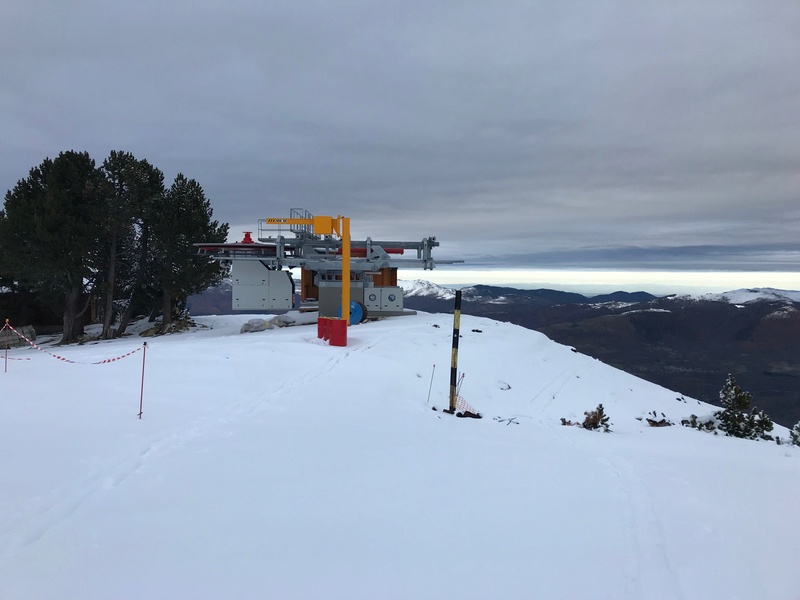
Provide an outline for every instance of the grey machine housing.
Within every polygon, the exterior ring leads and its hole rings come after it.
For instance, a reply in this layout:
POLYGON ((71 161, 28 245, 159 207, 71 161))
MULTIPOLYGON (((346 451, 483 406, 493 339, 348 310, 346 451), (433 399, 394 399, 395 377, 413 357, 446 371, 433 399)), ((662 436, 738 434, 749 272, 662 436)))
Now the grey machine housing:
MULTIPOLYGON (((300 310, 317 310, 322 317, 338 317, 341 309, 342 263, 342 241, 331 235, 316 235, 308 225, 267 225, 264 220, 259 220, 258 242, 251 241, 246 233, 246 242, 229 244, 200 243, 196 245, 201 252, 230 265, 233 288, 232 309, 237 310, 283 311, 295 308, 296 284, 290 269, 300 268, 300 310), (282 235, 285 227, 294 237, 282 235)), ((403 288, 397 286, 397 268, 433 269, 436 265, 431 255, 432 249, 439 245, 435 237, 428 237, 418 242, 358 240, 351 241, 350 282, 350 301, 361 303, 370 317, 394 316, 414 313, 403 309, 403 288), (416 252, 416 258, 397 258, 407 251, 416 252)), ((292 218, 310 219, 314 216, 302 209, 291 209, 292 218)), ((464 261, 439 261, 439 264, 450 264, 464 261)))

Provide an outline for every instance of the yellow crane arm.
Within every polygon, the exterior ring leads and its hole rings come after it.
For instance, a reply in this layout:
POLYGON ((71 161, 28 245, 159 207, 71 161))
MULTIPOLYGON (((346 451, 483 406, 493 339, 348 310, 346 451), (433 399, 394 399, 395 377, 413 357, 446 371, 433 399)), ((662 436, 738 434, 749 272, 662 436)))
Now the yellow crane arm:
POLYGON ((335 234, 342 239, 342 298, 341 315, 349 327, 350 319, 350 279, 351 275, 350 262, 351 244, 350 231, 350 219, 340 215, 336 217, 328 216, 314 216, 310 218, 266 218, 264 223, 274 225, 311 225, 313 233, 320 235, 330 235, 335 234))
POLYGON ((266 224, 275 225, 302 225, 311 226, 314 233, 321 235, 330 235, 335 234, 343 239, 342 221, 348 218, 340 216, 335 217, 329 216, 314 216, 311 218, 267 218, 264 220, 266 224))

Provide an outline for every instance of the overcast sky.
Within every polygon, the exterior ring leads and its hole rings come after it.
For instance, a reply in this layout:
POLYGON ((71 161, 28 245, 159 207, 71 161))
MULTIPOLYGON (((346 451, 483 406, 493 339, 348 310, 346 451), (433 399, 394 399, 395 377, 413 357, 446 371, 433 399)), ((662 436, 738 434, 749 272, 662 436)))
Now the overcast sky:
POLYGON ((775 270, 800 271, 800 3, 795 0, 629 2, 583 1, 480 2, 437 0, 216 1, 7 0, 0 6, 0 188, 5 192, 46 157, 71 149, 88 151, 99 164, 112 149, 126 150, 164 170, 169 183, 179 171, 203 185, 219 220, 229 222, 236 240, 260 218, 288 216, 290 207, 304 207, 313 213, 350 216, 355 238, 418 240, 432 234, 442 243, 437 256, 505 266, 775 270))

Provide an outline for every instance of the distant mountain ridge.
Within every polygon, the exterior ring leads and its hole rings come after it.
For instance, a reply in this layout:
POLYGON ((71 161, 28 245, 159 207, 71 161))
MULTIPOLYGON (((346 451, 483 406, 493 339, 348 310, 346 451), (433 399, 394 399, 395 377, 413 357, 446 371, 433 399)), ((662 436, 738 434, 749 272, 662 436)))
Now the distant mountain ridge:
MULTIPOLYGON (((619 291, 595 296, 587 296, 573 292, 567 292, 550 289, 527 289, 479 284, 462 288, 462 299, 477 300, 499 301, 525 298, 542 300, 546 303, 571 304, 578 303, 584 304, 591 303, 618 302, 642 302, 656 299, 654 295, 642 291, 630 292, 619 291)), ((423 280, 402 280, 397 283, 404 289, 405 297, 429 297, 446 300, 453 299, 455 295, 455 290, 423 280)))
MULTIPOLYGON (((644 302, 661 297, 669 297, 690 300, 726 302, 733 304, 742 304, 758 301, 800 302, 800 291, 786 290, 771 288, 743 288, 720 293, 692 294, 674 294, 663 296, 658 296, 642 291, 632 292, 618 291, 610 293, 588 296, 578 293, 547 289, 529 289, 479 284, 479 285, 460 287, 463 298, 474 298, 487 297, 495 299, 506 296, 533 296, 564 303, 644 302)), ((428 296, 446 299, 454 298, 455 289, 418 279, 419 280, 400 280, 397 284, 404 289, 406 297, 428 296)))

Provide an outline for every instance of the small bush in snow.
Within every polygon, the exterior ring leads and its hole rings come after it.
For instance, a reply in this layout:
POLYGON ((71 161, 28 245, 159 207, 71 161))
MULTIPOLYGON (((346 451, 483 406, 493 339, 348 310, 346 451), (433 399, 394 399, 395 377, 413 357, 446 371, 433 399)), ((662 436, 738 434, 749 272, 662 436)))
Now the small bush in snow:
POLYGON ((696 415, 692 414, 689 419, 681 421, 681 424, 685 426, 695 428, 702 431, 715 432, 716 435, 717 424, 715 419, 713 416, 703 417, 699 417, 696 415))
POLYGON ((604 432, 610 432, 610 426, 609 417, 605 414, 603 406, 601 402, 596 409, 592 411, 584 412, 585 418, 581 426, 586 429, 590 429, 594 430, 602 428, 604 432))
POLYGON ((652 427, 659 427, 672 426, 673 424, 666 416, 663 412, 660 413, 661 417, 659 419, 659 413, 653 409, 644 420, 652 427))

